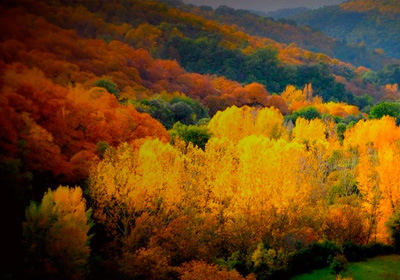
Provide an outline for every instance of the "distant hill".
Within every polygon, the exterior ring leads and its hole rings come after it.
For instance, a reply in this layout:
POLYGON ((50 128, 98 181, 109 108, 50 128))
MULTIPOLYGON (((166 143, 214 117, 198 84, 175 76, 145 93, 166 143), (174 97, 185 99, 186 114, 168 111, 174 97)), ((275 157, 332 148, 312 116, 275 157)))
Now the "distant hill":
POLYGON ((315 10, 308 11, 295 15, 291 18, 300 24, 309 26, 318 29, 327 34, 341 40, 354 44, 366 45, 376 49, 383 49, 388 56, 400 58, 400 1, 380 0, 356 0, 349 1, 340 5, 325 7, 315 10))
POLYGON ((179 0, 158 0, 183 11, 196 14, 206 18, 220 23, 237 26, 238 29, 252 35, 270 38, 278 42, 288 44, 294 43, 299 47, 313 52, 322 53, 334 58, 350 63, 356 66, 362 66, 377 70, 381 69, 385 66, 383 65, 397 63, 394 61, 368 45, 350 44, 343 40, 336 39, 310 27, 297 24, 294 20, 281 18, 276 20, 265 13, 232 8, 227 6, 221 6, 214 10, 210 7, 204 6, 197 7, 192 5, 186 4, 179 0))
POLYGON ((291 17, 300 13, 303 13, 307 11, 310 11, 310 9, 305 7, 299 7, 295 8, 289 8, 281 9, 274 11, 272 11, 265 13, 265 16, 274 18, 275 19, 285 18, 286 19, 291 17))

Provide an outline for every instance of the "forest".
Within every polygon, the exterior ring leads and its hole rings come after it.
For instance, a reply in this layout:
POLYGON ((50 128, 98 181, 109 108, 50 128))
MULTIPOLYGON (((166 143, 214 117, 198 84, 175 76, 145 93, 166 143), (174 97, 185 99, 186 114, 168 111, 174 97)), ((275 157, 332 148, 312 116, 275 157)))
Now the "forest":
MULTIPOLYGON (((180 1, 126 0, 93 1, 43 0, 5 0, 0 5, 0 75, 0 176, 4 192, 1 199, 4 222, 1 276, 5 279, 153 279, 286 279, 319 268, 330 267, 335 275, 341 275, 347 263, 377 256, 400 253, 400 90, 400 66, 397 59, 371 49, 368 44, 352 47, 294 22, 277 21, 226 7, 215 9, 184 4, 180 1), (338 44, 353 50, 357 59, 343 61, 333 51, 338 44), (282 41, 289 29, 294 42, 282 41), (318 38, 327 38, 325 46, 318 38)), ((359 1, 350 2, 347 9, 353 9, 359 1)))
POLYGON ((399 16, 400 10, 397 1, 391 0, 354 0, 346 1, 339 5, 325 7, 312 11, 308 11, 294 15, 291 19, 295 20, 297 23, 310 26, 338 39, 343 40, 351 44, 360 45, 366 44, 372 48, 383 51, 390 56, 396 58, 400 58, 400 49, 398 43, 400 39, 399 34, 399 26, 400 20, 399 16))

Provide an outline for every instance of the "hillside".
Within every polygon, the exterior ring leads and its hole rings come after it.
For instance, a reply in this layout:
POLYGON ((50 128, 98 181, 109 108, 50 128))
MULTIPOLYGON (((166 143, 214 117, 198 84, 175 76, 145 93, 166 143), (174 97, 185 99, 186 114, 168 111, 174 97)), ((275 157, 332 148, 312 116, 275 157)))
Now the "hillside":
MULTIPOLYGON (((382 69, 384 65, 392 63, 399 62, 399 60, 391 59, 379 51, 377 51, 367 45, 363 46, 356 44, 349 44, 344 40, 338 39, 328 36, 324 33, 311 28, 307 26, 298 25, 295 21, 288 19, 281 19, 275 20, 265 14, 256 15, 252 12, 244 10, 236 10, 225 6, 221 6, 215 10, 211 10, 204 8, 197 8, 174 1, 174 5, 181 10, 192 12, 224 24, 235 25, 241 30, 252 35, 270 38, 278 42, 288 44, 294 43, 301 48, 314 52, 322 53, 357 66, 362 66, 378 70, 382 69)), ((303 11, 297 13, 304 13, 304 9, 303 11)))
POLYGON ((338 259, 394 253, 400 205, 399 171, 400 111, 398 84, 391 83, 399 74, 398 68, 388 67, 376 72, 289 44, 281 43, 269 38, 250 35, 239 26, 222 24, 193 12, 180 10, 167 4, 148 0, 73 1, 65 0, 11 0, 0 2, 0 72, 0 173, 3 191, 0 203, 7 228, 2 243, 0 274, 5 279, 248 279, 285 279, 300 273, 325 266, 334 257, 338 259))
POLYGON ((268 91, 274 93, 282 92, 287 84, 291 84, 302 87, 309 82, 313 83, 314 92, 325 100, 337 100, 351 102, 357 102, 352 95, 360 96, 364 94, 369 94, 379 99, 385 94, 384 89, 361 80, 362 76, 368 69, 362 68, 358 69, 351 65, 332 58, 324 54, 311 52, 300 48, 293 44, 287 44, 279 43, 269 38, 252 36, 239 30, 237 27, 218 23, 200 16, 170 8, 166 4, 149 1, 140 1, 126 2, 123 7, 119 2, 119 8, 109 9, 109 5, 101 2, 97 5, 89 5, 83 2, 87 7, 69 2, 63 9, 53 5, 44 5, 44 2, 35 2, 23 1, 26 7, 32 4, 31 12, 45 17, 51 22, 66 28, 74 28, 79 35, 90 38, 98 38, 122 40, 135 48, 143 48, 149 51, 153 56, 168 59, 175 59, 186 71, 204 74, 216 74, 243 83, 257 82, 265 85, 268 91), (136 9, 129 10, 133 2, 136 9), (75 20, 79 24, 72 24, 75 20))
POLYGON ((275 19, 286 19, 291 17, 297 14, 302 13, 311 9, 303 7, 299 7, 297 8, 291 8, 279 9, 275 11, 270 11, 266 13, 264 12, 260 13, 260 15, 268 17, 271 17, 275 19))
POLYGON ((313 11, 309 11, 295 15, 291 18, 302 25, 308 25, 336 38, 350 43, 363 45, 364 43, 371 48, 379 49, 383 49, 386 54, 391 57, 400 58, 400 15, 399 11, 400 7, 400 3, 396 1, 379 0, 375 1, 362 1, 352 0, 339 5, 321 8, 313 11))

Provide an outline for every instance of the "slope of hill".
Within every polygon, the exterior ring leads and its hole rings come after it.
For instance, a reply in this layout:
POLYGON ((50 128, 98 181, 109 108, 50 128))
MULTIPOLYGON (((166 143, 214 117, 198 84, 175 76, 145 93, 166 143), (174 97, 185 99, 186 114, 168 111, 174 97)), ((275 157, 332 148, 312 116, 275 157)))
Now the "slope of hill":
MULTIPOLYGON (((48 21, 67 29, 73 28, 81 36, 89 38, 102 38, 108 41, 115 39, 124 41, 135 48, 143 48, 149 51, 153 56, 168 59, 176 59, 187 71, 205 74, 217 74, 245 84, 258 82, 266 86, 267 91, 277 93, 282 92, 288 83, 301 87, 308 83, 313 83, 315 93, 327 100, 339 100, 353 102, 352 94, 359 95, 366 93, 380 95, 378 87, 373 89, 362 83, 355 67, 320 53, 314 53, 300 48, 293 44, 288 45, 279 43, 269 38, 252 36, 239 30, 236 26, 223 25, 196 15, 168 7, 165 3, 136 0, 122 3, 116 2, 86 2, 75 4, 66 0, 66 6, 61 6, 34 1, 22 1, 25 7, 35 14, 45 17, 48 21), (345 86, 337 81, 336 77, 340 77, 354 86, 345 86)), ((19 2, 11 1, 11 6, 19 2)))
MULTIPOLYGON (((375 94, 376 99, 387 96, 398 100, 398 85, 376 86, 375 79, 385 81, 386 72, 396 79, 399 72, 395 67, 375 74, 325 55, 245 33, 232 25, 226 25, 152 1, 125 0, 95 1, 11 0, 0 4, 0 61, 0 176, 2 180, 1 206, 7 228, 2 239, 0 274, 5 279, 241 279, 277 279, 325 265, 329 256, 342 252, 349 241, 360 246, 372 240, 390 242, 384 224, 399 206, 398 170, 400 129, 395 123, 400 117, 400 105, 393 103, 381 103, 371 109, 370 118, 378 118, 388 111, 392 117, 365 120, 372 97, 362 93, 375 94), (360 105, 364 110, 342 102, 323 102, 329 100, 346 100, 360 105)), ((360 250, 374 254, 375 247, 360 250)))
POLYGON ((166 2, 183 11, 194 13, 224 24, 235 25, 241 30, 252 35, 270 38, 278 42, 287 44, 294 43, 301 48, 309 50, 313 52, 319 52, 353 64, 357 66, 363 66, 377 70, 381 69, 386 64, 398 62, 398 60, 391 59, 378 50, 377 51, 367 45, 349 44, 343 40, 334 38, 307 26, 298 25, 295 21, 288 19, 281 19, 275 20, 264 13, 257 13, 244 10, 238 10, 225 6, 221 6, 214 10, 210 7, 197 7, 190 5, 186 5, 178 0, 172 1, 160 0, 160 2, 166 2))
MULTIPOLYGON (((96 97, 111 93, 110 106, 146 124, 150 132, 140 126, 132 128, 131 134, 119 131, 113 131, 114 138, 107 136, 114 122, 131 121, 117 116, 111 116, 102 122, 103 132, 95 137, 86 135, 91 117, 82 116, 82 120, 74 120, 72 128, 65 124, 65 106, 60 104, 52 108, 64 118, 47 124, 47 116, 34 115, 32 120, 19 115, 21 126, 12 128, 10 117, 14 102, 7 101, 11 111, 3 110, 2 121, 10 130, 2 134, 6 144, 3 148, 11 157, 21 152, 18 139, 30 139, 24 126, 40 128, 55 144, 47 149, 56 151, 65 164, 54 169, 50 161, 43 157, 36 160, 34 153, 29 156, 36 165, 32 168, 40 172, 49 172, 68 181, 78 181, 85 177, 88 167, 84 162, 97 154, 97 144, 102 141, 114 146, 124 141, 131 141, 151 134, 166 139, 165 132, 151 119, 146 119, 129 107, 121 107, 115 101, 133 103, 144 112, 152 112, 146 102, 138 105, 134 102, 152 98, 157 95, 177 97, 174 102, 182 104, 169 108, 169 117, 161 116, 156 117, 169 129, 177 119, 192 125, 199 120, 194 114, 188 119, 183 110, 197 114, 199 118, 206 116, 203 109, 191 101, 180 99, 188 97, 199 101, 212 115, 232 105, 242 106, 247 105, 274 106, 280 109, 286 115, 292 111, 280 95, 270 95, 268 92, 283 92, 289 83, 302 88, 311 82, 314 95, 320 96, 325 100, 339 100, 366 105, 362 94, 369 93, 378 99, 386 94, 387 88, 374 86, 376 82, 370 74, 370 83, 360 77, 367 72, 324 55, 303 50, 293 45, 285 45, 266 38, 254 37, 238 30, 233 26, 221 25, 198 16, 173 9, 164 4, 148 1, 123 2, 125 6, 118 2, 85 2, 76 4, 66 1, 67 5, 23 0, 24 9, 17 7, 18 1, 6 2, 1 11, 1 20, 7 28, 0 31, 1 54, 4 75, 19 75, 34 76, 53 91, 60 92, 63 105, 76 97, 68 86, 83 86, 76 91, 86 91, 89 96, 87 102, 93 98, 93 87, 104 87, 108 93, 96 97), (72 131, 68 134, 74 139, 58 138, 61 126, 72 131), (154 59, 152 55, 176 60, 154 59), (32 67, 39 69, 38 75, 31 71, 32 67), (203 74, 215 74, 227 76, 230 80, 222 76, 212 76, 203 74), (80 167, 74 165, 78 158, 80 167)), ((18 85, 11 85, 17 96, 36 93, 36 84, 21 92, 18 85)), ((19 99, 13 95, 2 97, 19 99)), ((161 106, 157 100, 152 106, 161 106)), ((26 111, 18 109, 17 114, 26 111)), ((393 78, 397 72, 393 70, 393 78)))
POLYGON ((299 24, 307 25, 318 29, 331 36, 351 43, 364 45, 364 43, 368 46, 378 49, 383 49, 388 56, 400 58, 400 2, 383 0, 373 1, 361 1, 353 0, 340 5, 321 8, 316 10, 310 11, 293 16, 292 19, 296 20, 299 24))
POLYGON ((297 14, 302 13, 311 9, 304 7, 299 7, 297 8, 289 8, 281 9, 274 11, 270 11, 266 13, 260 14, 260 15, 274 18, 275 19, 285 18, 289 18, 297 14))

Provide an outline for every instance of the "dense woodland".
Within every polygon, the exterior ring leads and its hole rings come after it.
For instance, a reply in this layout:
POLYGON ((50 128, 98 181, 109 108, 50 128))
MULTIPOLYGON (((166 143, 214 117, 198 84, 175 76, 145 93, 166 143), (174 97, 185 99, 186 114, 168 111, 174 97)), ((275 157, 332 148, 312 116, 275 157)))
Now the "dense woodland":
MULTIPOLYGON (((374 48, 365 44, 360 44, 353 41, 347 42, 344 38, 339 36, 338 39, 328 36, 322 32, 308 26, 299 25, 294 21, 289 18, 279 18, 275 20, 266 14, 257 15, 252 12, 245 10, 236 10, 225 6, 221 6, 214 10, 209 7, 204 6, 198 7, 197 6, 185 5, 181 0, 162 0, 183 11, 195 13, 224 24, 235 25, 238 29, 253 35, 270 38, 278 42, 288 44, 294 44, 303 49, 319 53, 323 53, 343 61, 351 63, 357 66, 365 66, 374 70, 378 70, 387 64, 394 64, 400 61, 386 56, 382 49, 374 48)), ((292 9, 302 16, 301 10, 292 9)), ((318 18, 315 23, 320 23, 318 18)), ((314 27, 314 25, 307 23, 314 27)))
POLYGON ((320 52, 312 52, 263 33, 254 35, 255 21, 262 26, 280 26, 279 32, 308 29, 291 23, 275 22, 245 13, 240 26, 230 24, 241 12, 225 7, 216 10, 186 5, 178 1, 161 2, 136 0, 84 1, 47 1, 13 0, 0 3, 0 57, 0 171, 4 192, 1 203, 5 219, 1 273, 7 279, 36 278, 55 279, 287 279, 294 275, 329 265, 335 269, 345 262, 382 254, 400 252, 400 169, 397 163, 400 158, 400 93, 398 87, 400 69, 395 60, 380 54, 382 67, 371 70, 368 62, 354 65, 330 56, 329 49, 324 54, 320 43, 307 42, 320 52))
POLYGON ((357 44, 362 47, 366 45, 384 52, 391 57, 400 58, 400 49, 399 45, 400 39, 399 31, 400 21, 400 11, 398 1, 392 0, 354 0, 347 1, 339 5, 323 7, 317 10, 303 12, 292 17, 297 23, 310 26, 318 29, 329 35, 349 43, 357 44))

